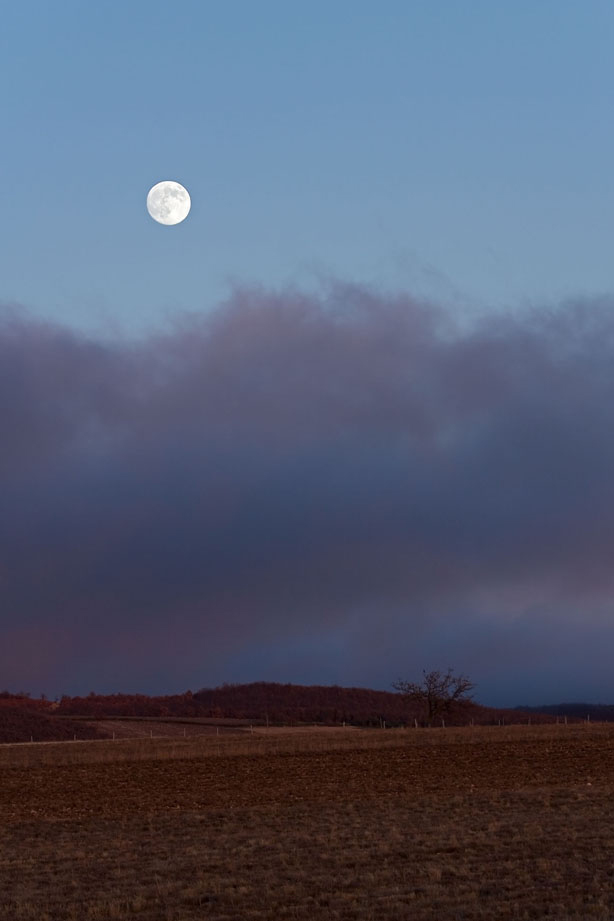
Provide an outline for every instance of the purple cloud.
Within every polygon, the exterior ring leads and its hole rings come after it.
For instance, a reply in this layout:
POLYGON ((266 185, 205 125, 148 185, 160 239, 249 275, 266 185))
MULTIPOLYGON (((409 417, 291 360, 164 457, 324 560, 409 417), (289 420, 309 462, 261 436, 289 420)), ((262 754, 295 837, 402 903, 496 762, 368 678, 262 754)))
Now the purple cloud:
MULTIPOLYGON (((449 309, 417 301, 408 295, 386 296, 355 286, 336 284, 321 296, 240 289, 213 314, 178 317, 172 327, 137 342, 102 342, 7 309, 0 320, 0 625, 7 640, 0 648, 0 672, 6 684, 54 693, 96 690, 172 690, 229 680, 309 680, 310 661, 316 679, 386 686, 406 664, 446 666, 455 652, 479 674, 508 676, 485 681, 493 700, 522 660, 521 632, 533 616, 554 632, 562 623, 572 639, 557 655, 561 674, 573 667, 573 638, 588 622, 605 625, 614 582, 611 554, 614 535, 614 429, 611 424, 614 383, 614 300, 606 298, 475 320, 469 329, 449 309), (476 643, 485 649, 483 660, 475 661, 476 643)), ((548 646, 542 638, 528 661, 537 673, 548 646)))

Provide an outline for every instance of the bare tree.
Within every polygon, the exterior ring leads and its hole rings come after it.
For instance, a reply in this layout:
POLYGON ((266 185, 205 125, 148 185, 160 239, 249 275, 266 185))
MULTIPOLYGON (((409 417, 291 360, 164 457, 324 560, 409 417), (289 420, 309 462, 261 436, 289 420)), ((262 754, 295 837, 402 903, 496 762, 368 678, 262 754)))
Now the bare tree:
POLYGON ((465 702, 472 699, 470 692, 476 687, 465 675, 455 675, 449 667, 445 674, 438 670, 423 673, 423 680, 420 684, 399 679, 392 683, 392 687, 399 692, 409 701, 421 704, 424 708, 426 718, 429 726, 436 720, 451 711, 455 703, 465 702))

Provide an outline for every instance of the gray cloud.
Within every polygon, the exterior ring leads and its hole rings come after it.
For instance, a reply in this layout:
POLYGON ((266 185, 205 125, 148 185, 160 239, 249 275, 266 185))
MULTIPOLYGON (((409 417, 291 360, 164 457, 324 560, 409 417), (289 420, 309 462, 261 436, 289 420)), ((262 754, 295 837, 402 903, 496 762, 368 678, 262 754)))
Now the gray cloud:
MULTIPOLYGON (((582 630, 587 619, 603 625, 613 588, 614 470, 614 300, 604 298, 461 323, 452 311, 402 294, 391 298, 351 285, 335 284, 321 296, 240 289, 213 314, 178 317, 171 328, 137 342, 99 342, 12 310, 0 319, 0 475, 0 619, 7 641, 0 650, 0 674, 19 687, 45 682, 50 691, 104 689, 171 690, 183 685, 262 677, 307 680, 310 660, 318 681, 328 660, 330 679, 386 685, 405 662, 456 652, 484 675, 522 663, 522 624, 535 615, 549 629, 582 630), (484 656, 475 663, 476 641, 484 656)), ((559 648, 561 672, 573 666, 572 639, 567 660, 559 648)))

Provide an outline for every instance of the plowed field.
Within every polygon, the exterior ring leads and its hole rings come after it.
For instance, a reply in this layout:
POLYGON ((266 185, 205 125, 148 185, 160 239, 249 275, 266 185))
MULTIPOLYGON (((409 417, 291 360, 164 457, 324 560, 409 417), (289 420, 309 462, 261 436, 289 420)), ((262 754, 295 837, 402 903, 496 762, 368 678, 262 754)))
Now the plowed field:
POLYGON ((358 732, 348 736, 277 738, 274 749, 248 738, 244 747, 186 740, 186 746, 129 748, 137 743, 91 742, 28 747, 29 765, 20 767, 26 748, 0 748, 0 918, 51 921, 138 918, 148 921, 326 919, 345 921, 464 921, 550 918, 559 921, 612 921, 614 917, 614 728, 597 726, 395 732, 358 732))

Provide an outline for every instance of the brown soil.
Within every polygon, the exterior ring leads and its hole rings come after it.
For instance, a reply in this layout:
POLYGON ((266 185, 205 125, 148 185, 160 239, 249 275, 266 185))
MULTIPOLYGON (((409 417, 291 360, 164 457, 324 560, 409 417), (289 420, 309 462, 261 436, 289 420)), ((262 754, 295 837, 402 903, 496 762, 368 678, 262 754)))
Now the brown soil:
POLYGON ((246 738, 247 749, 229 740, 186 740, 186 745, 99 742, 0 749, 0 919, 39 919, 43 921, 138 918, 148 921, 313 919, 347 921, 509 921, 550 918, 554 921, 610 921, 614 916, 614 726, 582 728, 553 728, 354 733, 318 736, 319 750, 307 750, 305 740, 277 736, 267 750, 266 740, 246 738), (10 766, 19 762, 25 748, 32 763, 27 767, 10 766), (62 763, 70 751, 81 763, 62 763))

